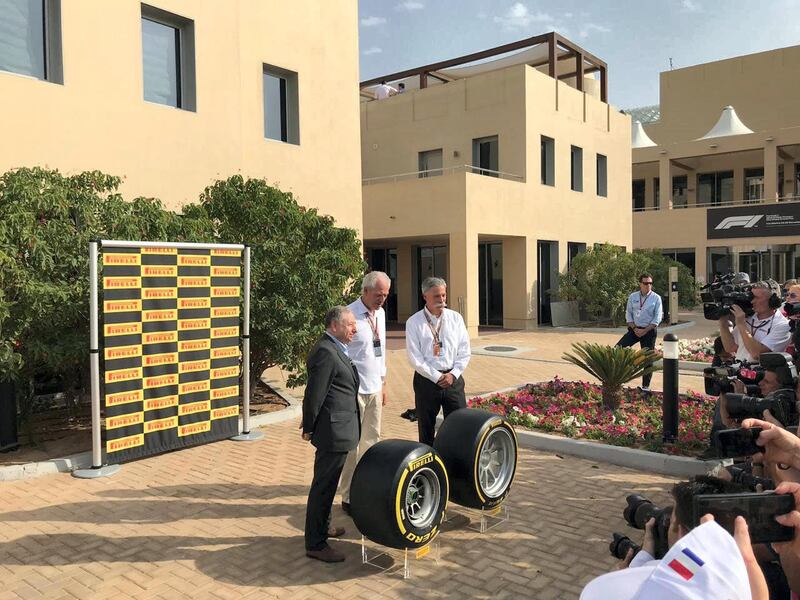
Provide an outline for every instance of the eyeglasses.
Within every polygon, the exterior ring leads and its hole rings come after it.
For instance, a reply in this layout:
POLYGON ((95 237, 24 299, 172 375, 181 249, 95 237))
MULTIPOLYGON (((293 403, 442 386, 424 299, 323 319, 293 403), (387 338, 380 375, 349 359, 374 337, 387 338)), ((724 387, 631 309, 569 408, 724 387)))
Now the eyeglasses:
POLYGON ((644 284, 645 285, 651 285, 654 283, 651 281, 641 281, 640 283, 644 284))

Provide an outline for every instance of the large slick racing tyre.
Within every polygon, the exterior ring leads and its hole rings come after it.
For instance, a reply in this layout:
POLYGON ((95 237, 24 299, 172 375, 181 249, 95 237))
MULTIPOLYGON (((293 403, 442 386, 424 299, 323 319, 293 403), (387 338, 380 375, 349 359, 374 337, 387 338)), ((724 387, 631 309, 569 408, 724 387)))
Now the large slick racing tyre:
POLYGON ((375 543, 398 549, 412 549, 424 546, 436 537, 443 519, 449 492, 449 484, 444 464, 433 448, 422 443, 392 439, 376 443, 364 454, 358 463, 352 479, 350 504, 351 514, 356 526, 362 534, 375 543))
POLYGON ((517 440, 513 428, 503 417, 487 411, 466 408, 454 411, 443 422, 436 436, 434 446, 444 462, 450 479, 450 501, 463 506, 484 510, 497 507, 506 499, 515 475, 517 463, 517 440))

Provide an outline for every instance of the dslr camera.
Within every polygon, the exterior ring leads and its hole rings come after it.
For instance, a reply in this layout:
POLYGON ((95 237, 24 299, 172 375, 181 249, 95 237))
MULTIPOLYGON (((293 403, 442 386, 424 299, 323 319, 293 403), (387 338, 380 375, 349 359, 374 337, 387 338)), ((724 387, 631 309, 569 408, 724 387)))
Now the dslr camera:
MULTIPOLYGON (((655 559, 662 559, 669 549, 668 534, 672 510, 672 506, 662 508, 657 506, 646 498, 638 494, 631 494, 626 499, 627 506, 623 509, 623 516, 628 525, 637 529, 644 530, 646 524, 651 517, 656 519, 653 533, 655 544, 655 559)), ((635 554, 642 548, 632 542, 628 537, 615 532, 609 547, 611 554, 620 560, 624 559, 629 549, 633 549, 635 554)))
POLYGON ((763 412, 767 409, 784 427, 798 425, 798 414, 796 400, 797 371, 790 355, 786 353, 776 352, 760 354, 760 367, 765 371, 770 371, 776 374, 781 388, 762 398, 752 395, 732 393, 727 394, 727 406, 729 415, 737 420, 748 418, 762 418, 763 412))
POLYGON ((724 276, 718 276, 710 283, 702 287, 700 293, 703 304, 704 317, 709 320, 718 320, 723 317, 731 314, 731 306, 738 305, 748 317, 755 313, 752 304, 753 297, 749 284, 740 284, 734 283, 735 276, 732 272, 724 276))

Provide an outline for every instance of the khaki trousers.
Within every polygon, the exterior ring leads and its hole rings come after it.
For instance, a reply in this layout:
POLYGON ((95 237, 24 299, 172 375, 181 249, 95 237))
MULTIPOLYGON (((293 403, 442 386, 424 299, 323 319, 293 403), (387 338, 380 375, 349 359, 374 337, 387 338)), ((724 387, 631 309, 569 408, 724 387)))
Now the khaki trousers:
POLYGON ((382 392, 372 394, 358 394, 358 400, 361 418, 361 435, 357 448, 349 452, 340 479, 340 490, 343 502, 350 503, 350 487, 353 474, 357 464, 363 454, 380 439, 380 435, 382 408, 382 392))

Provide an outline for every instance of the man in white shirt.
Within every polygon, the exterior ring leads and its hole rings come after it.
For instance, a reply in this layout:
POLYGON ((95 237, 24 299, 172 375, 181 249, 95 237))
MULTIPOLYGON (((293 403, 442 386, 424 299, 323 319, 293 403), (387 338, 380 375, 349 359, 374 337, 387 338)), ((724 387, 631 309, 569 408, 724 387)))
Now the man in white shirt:
POLYGON ((751 290, 754 314, 748 318, 738 304, 731 307, 731 315, 723 317, 719 320, 720 337, 727 352, 734 353, 737 361, 757 361, 762 352, 785 352, 791 337, 790 322, 779 309, 782 303, 780 286, 773 279, 752 283, 751 290))
POLYGON ((358 395, 361 423, 361 434, 358 447, 349 452, 341 475, 340 488, 342 499, 342 508, 346 514, 350 514, 350 487, 354 471, 358 461, 365 452, 380 439, 382 406, 386 404, 387 397, 385 381, 386 371, 386 333, 385 312, 382 307, 388 296, 392 280, 385 273, 377 270, 366 274, 363 280, 361 297, 347 307, 356 318, 357 331, 348 346, 348 355, 356 367, 360 380, 358 395))
POLYGON ((432 446, 434 441, 436 418, 441 407, 445 418, 455 410, 466 407, 463 373, 469 362, 471 354, 469 336, 462 317, 459 313, 446 308, 446 281, 437 277, 428 277, 422 283, 422 293, 425 300, 425 307, 410 317, 406 323, 406 347, 408 359, 415 372, 413 382, 419 441, 432 446))
POLYGON ((397 90, 393 87, 386 84, 386 81, 381 81, 380 85, 376 87, 374 92, 376 100, 381 100, 393 95, 397 94, 397 90))

